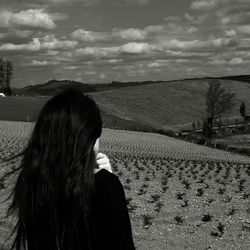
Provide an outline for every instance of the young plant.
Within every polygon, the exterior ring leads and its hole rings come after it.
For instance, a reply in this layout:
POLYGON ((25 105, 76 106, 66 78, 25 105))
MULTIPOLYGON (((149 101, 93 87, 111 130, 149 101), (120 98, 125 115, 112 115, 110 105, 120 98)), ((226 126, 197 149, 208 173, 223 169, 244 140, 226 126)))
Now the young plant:
POLYGON ((204 192, 202 188, 198 188, 197 191, 196 196, 203 196, 204 192))
POLYGON ((229 210, 227 214, 227 216, 231 216, 235 213, 236 209, 234 207, 230 209, 229 210))
POLYGON ((158 201, 161 196, 158 194, 153 194, 155 195, 151 195, 152 201, 151 202, 153 203, 157 201, 158 201))
POLYGON ((158 201, 156 204, 155 212, 156 210, 156 212, 160 212, 160 211, 163 206, 163 202, 162 201, 158 201))
POLYGON ((204 222, 208 222, 212 220, 213 216, 212 216, 209 214, 204 214, 201 220, 204 222))
POLYGON ((178 225, 182 225, 183 223, 183 218, 180 216, 175 216, 174 219, 178 225))
POLYGON ((184 204, 181 205, 181 207, 188 207, 188 200, 184 200, 184 204))
POLYGON ((185 195, 185 193, 181 193, 179 191, 176 195, 176 196, 178 200, 182 200, 184 195, 185 195))
POLYGON ((142 186, 139 190, 140 191, 136 194, 141 195, 142 195, 146 193, 147 192, 142 186))
POLYGON ((220 233, 222 237, 223 233, 224 235, 225 225, 220 222, 219 223, 217 227, 217 228, 220 233))
POLYGON ((220 193, 221 195, 225 193, 226 189, 227 188, 219 188, 218 191, 219 195, 220 193))
POLYGON ((143 224, 147 229, 152 223, 152 221, 153 217, 147 214, 143 214, 142 216, 143 220, 143 224))
POLYGON ((130 180, 132 179, 128 178, 124 181, 128 184, 132 181, 130 180))
POLYGON ((124 172, 120 171, 117 173, 120 178, 123 174, 123 173, 124 172))
POLYGON ((133 198, 132 197, 128 197, 127 199, 126 197, 126 201, 127 205, 129 205, 133 198))
POLYGON ((186 180, 183 180, 182 183, 185 187, 187 189, 191 188, 190 187, 190 183, 186 180))
POLYGON ((162 188, 162 192, 165 193, 168 187, 165 185, 163 185, 162 188))

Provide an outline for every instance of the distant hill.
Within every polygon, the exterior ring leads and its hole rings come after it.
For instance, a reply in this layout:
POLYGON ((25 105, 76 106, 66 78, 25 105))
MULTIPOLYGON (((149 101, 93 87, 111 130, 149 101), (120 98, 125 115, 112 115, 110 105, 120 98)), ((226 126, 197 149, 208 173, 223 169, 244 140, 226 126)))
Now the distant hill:
POLYGON ((65 89, 69 87, 77 88, 78 89, 85 93, 91 93, 119 89, 127 87, 138 86, 152 84, 157 84, 159 83, 170 82, 187 81, 192 80, 196 81, 199 80, 206 81, 210 79, 227 80, 237 81, 242 82, 250 83, 250 75, 237 75, 235 76, 227 76, 212 78, 214 77, 196 78, 191 78, 179 80, 169 81, 153 81, 131 82, 121 82, 115 81, 108 83, 88 84, 76 81, 68 80, 57 80, 53 79, 43 84, 32 85, 21 88, 12 88, 13 92, 21 96, 52 96, 65 89))
MULTIPOLYGON (((203 121, 205 117, 205 97, 209 81, 213 78, 205 78, 201 79, 194 79, 154 83, 112 83, 109 88, 103 85, 99 85, 99 89, 89 89, 86 87, 85 91, 93 91, 88 93, 93 96, 100 108, 104 117, 104 122, 107 127, 136 130, 140 129, 148 131, 153 129, 160 130, 176 130, 190 128, 193 121, 203 121)), ((7 120, 27 120, 28 115, 30 120, 35 120, 41 108, 50 97, 48 96, 32 96, 28 97, 12 97, 0 98, 0 111, 1 109, 0 119, 7 120)), ((242 101, 244 101, 247 108, 247 114, 250 114, 250 85, 247 81, 247 78, 242 77, 240 81, 224 79, 220 78, 220 81, 225 89, 236 94, 236 104, 232 112, 225 117, 240 117, 239 108, 242 101)), ((51 84, 41 85, 37 87, 42 90, 45 85, 47 90, 50 88, 57 91, 63 86, 69 86, 68 82, 62 85, 62 81, 53 81, 51 84)), ((82 86, 82 83, 78 83, 78 85, 82 86)), ((96 85, 91 86, 96 88, 96 85)))
MULTIPOLYGON (((108 91, 100 93, 92 93, 92 95, 101 108, 110 114, 125 119, 131 119, 154 127, 160 129, 170 129, 178 127, 183 127, 185 124, 190 127, 193 121, 203 121, 206 115, 205 110, 205 98, 209 82, 211 78, 205 79, 185 80, 166 82, 141 86, 128 87, 121 89, 108 91)), ((225 117, 240 117, 239 109, 241 102, 244 101, 247 108, 247 113, 250 113, 250 84, 245 82, 221 79, 220 81, 226 90, 236 94, 236 103, 232 112, 225 117)))
POLYGON ((105 83, 99 84, 88 84, 75 81, 67 80, 57 80, 53 79, 43 84, 33 85, 18 89, 16 88, 12 88, 14 93, 19 95, 22 96, 52 96, 65 89, 69 87, 77 88, 78 89, 84 93, 88 93, 104 91, 122 88, 132 86, 144 85, 148 84, 157 83, 160 81, 154 81, 156 82, 151 81, 135 82, 117 82, 113 81, 112 83, 103 84, 105 83))
POLYGON ((236 76, 226 76, 218 78, 219 79, 229 80, 238 81, 249 83, 250 83, 250 75, 238 75, 236 76))
POLYGON ((55 80, 51 80, 47 82, 43 84, 42 84, 27 86, 23 88, 19 89, 15 89, 15 93, 21 96, 51 96, 56 94, 66 88, 71 87, 77 88, 83 92, 95 92, 96 90, 93 86, 79 82, 67 80, 59 80, 61 81, 55 80))

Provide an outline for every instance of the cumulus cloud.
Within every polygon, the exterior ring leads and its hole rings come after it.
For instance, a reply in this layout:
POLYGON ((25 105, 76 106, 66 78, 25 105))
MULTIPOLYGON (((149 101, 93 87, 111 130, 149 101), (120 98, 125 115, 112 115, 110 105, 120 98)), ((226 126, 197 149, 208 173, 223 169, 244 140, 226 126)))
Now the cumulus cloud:
POLYGON ((197 50, 201 49, 205 50, 216 49, 220 49, 228 47, 233 47, 237 45, 238 45, 238 41, 232 38, 212 38, 214 39, 204 40, 196 40, 184 41, 175 39, 167 41, 162 42, 162 46, 168 49, 172 49, 189 50, 197 50))
POLYGON ((81 56, 93 58, 102 58, 109 57, 111 58, 116 56, 119 50, 119 47, 86 47, 84 48, 79 48, 75 50, 74 55, 77 56, 81 56))
POLYGON ((155 35, 160 32, 164 29, 164 26, 162 25, 156 25, 154 26, 146 26, 145 28, 141 29, 132 28, 124 29, 116 29, 118 28, 113 29, 113 37, 118 37, 122 39, 129 40, 144 40, 155 35))
POLYGON ((191 9, 198 10, 210 10, 216 7, 220 2, 220 0, 198 0, 191 3, 191 9))
POLYGON ((153 49, 154 51, 154 46, 147 43, 138 43, 132 42, 121 46, 120 49, 121 52, 124 53, 131 54, 135 54, 148 53, 152 52, 153 49))
POLYGON ((189 21, 193 21, 195 18, 189 14, 188 13, 184 13, 186 14, 184 15, 186 20, 189 21))
POLYGON ((146 39, 147 35, 147 31, 146 30, 131 28, 127 29, 114 29, 113 31, 113 35, 122 39, 133 40, 142 40, 146 39))
POLYGON ((245 25, 237 27, 237 31, 240 33, 250 34, 250 25, 245 25))
MULTIPOLYGON (((182 77, 180 73, 193 75, 204 70, 207 75, 210 69, 242 68, 246 69, 246 65, 250 60, 248 53, 250 41, 248 38, 250 33, 249 21, 250 13, 249 0, 193 0, 190 13, 183 13, 178 16, 159 17, 163 21, 157 25, 141 27, 143 22, 130 20, 130 27, 119 26, 120 22, 116 22, 116 16, 110 18, 114 18, 113 26, 107 30, 103 29, 111 25, 104 23, 98 26, 102 16, 93 25, 80 27, 79 17, 73 18, 57 29, 61 22, 68 17, 60 13, 51 13, 53 9, 58 9, 58 7, 50 4, 26 5, 19 4, 15 10, 9 10, 0 9, 0 54, 22 55, 27 65, 37 68, 41 67, 41 72, 45 72, 43 68, 51 64, 59 67, 50 67, 54 70, 57 68, 60 76, 76 77, 79 72, 84 80, 107 79, 111 76, 130 80, 141 79, 140 77, 151 78, 153 73, 157 77, 166 77, 165 69, 168 68, 167 77, 182 77), (22 6, 29 6, 29 10, 17 10, 22 6), (100 77, 100 72, 105 72, 104 76, 100 77), (97 27, 95 30, 88 27, 97 27), (58 35, 64 32, 64 36, 58 35)), ((147 0, 63 0, 41 0, 40 3, 69 4, 77 1, 86 5, 106 1, 115 5, 126 4, 149 4, 147 0)), ((38 0, 24 0, 23 2, 38 2, 38 0)), ((18 56, 16 65, 21 64, 18 56)), ((89 20, 92 13, 85 20, 89 20)), ((69 7, 69 13, 73 13, 69 7)))
POLYGON ((56 35, 46 35, 46 36, 39 40, 41 45, 41 48, 53 50, 56 49, 71 49, 75 47, 78 43, 79 42, 68 40, 59 40, 54 36, 56 35))
POLYGON ((0 41, 3 43, 9 43, 20 44, 25 43, 30 41, 30 38, 32 34, 32 31, 28 30, 14 30, 16 29, 1 33, 0 34, 0 41))
MULTIPOLYGON (((36 60, 32 60, 32 62, 28 65, 35 66, 40 66, 38 67, 43 66, 54 65, 58 65, 59 63, 55 61, 48 61, 46 60, 42 61, 36 60)), ((27 65, 26 63, 25 65, 27 65)))
POLYGON ((48 35, 42 38, 33 38, 32 42, 30 42, 26 44, 15 44, 9 43, 3 44, 0 46, 0 50, 5 51, 38 51, 43 49, 48 50, 55 50, 59 49, 60 50, 71 49, 75 47, 78 43, 76 41, 64 40, 59 40, 53 35, 48 35))
POLYGON ((243 59, 238 57, 231 59, 229 63, 233 65, 238 64, 242 64, 243 63, 243 59))
POLYGON ((163 39, 162 35, 165 35, 167 39, 169 36, 178 37, 182 37, 190 35, 198 31, 197 21, 195 17, 186 13, 182 16, 168 16, 164 18, 164 20, 166 23, 163 28, 162 31, 157 34, 163 39))
POLYGON ((14 12, 6 10, 0 10, 0 27, 5 28, 15 27, 28 29, 26 28, 38 28, 50 30, 54 29, 57 27, 54 21, 54 19, 59 19, 63 17, 58 14, 56 14, 54 18, 51 14, 47 13, 42 9, 30 9, 28 10, 22 10, 18 12, 14 12))
MULTIPOLYGON (((205 40, 189 40, 191 41, 183 40, 173 39, 165 41, 148 43, 149 42, 131 42, 123 44, 118 46, 102 47, 92 47, 76 48, 73 52, 72 58, 81 58, 85 61, 99 59, 108 59, 112 62, 116 62, 121 59, 140 61, 141 60, 147 60, 153 56, 156 58, 166 58, 180 60, 195 59, 204 58, 204 57, 208 58, 213 53, 225 52, 231 47, 236 47, 238 44, 238 40, 230 37, 224 38, 216 38, 205 40)), ((178 62, 184 62, 183 60, 178 62)))
POLYGON ((2 44, 0 47, 0 51, 39 51, 40 47, 40 43, 38 38, 34 38, 32 42, 25 44, 14 44, 10 43, 2 44))
POLYGON ((226 25, 231 24, 248 24, 250 21, 250 11, 248 12, 244 12, 231 14, 230 16, 225 16, 229 13, 226 12, 221 14, 222 16, 221 20, 222 24, 226 25))
POLYGON ((237 32, 236 34, 236 31, 231 29, 232 30, 226 30, 225 32, 227 36, 231 37, 236 36, 237 32))
POLYGON ((210 62, 210 64, 219 65, 239 65, 244 63, 243 59, 239 57, 236 57, 228 60, 222 59, 215 59, 210 62))
POLYGON ((71 33, 71 38, 79 41, 88 42, 106 41, 117 40, 130 40, 134 41, 139 40, 143 40, 148 39, 154 37, 154 35, 156 35, 164 29, 164 25, 157 25, 155 26, 147 26, 143 29, 133 28, 122 29, 118 28, 114 28, 110 31, 104 32, 98 32, 81 29, 75 30, 75 31, 71 33))
POLYGON ((158 62, 151 62, 153 63, 149 63, 148 66, 150 68, 157 68, 162 66, 163 65, 158 62))
POLYGON ((65 70, 69 70, 70 71, 78 69, 80 66, 76 66, 68 65, 67 66, 63 66, 64 71, 65 70))
POLYGON ((197 0, 191 3, 191 9, 200 10, 205 10, 202 12, 197 12, 200 22, 203 23, 208 20, 214 24, 218 22, 225 26, 232 25, 245 25, 249 24, 250 20, 250 9, 249 0, 197 0))
POLYGON ((98 32, 88 31, 83 29, 79 29, 71 33, 71 37, 74 39, 79 40, 85 42, 90 42, 103 41, 108 39, 110 37, 104 32, 98 32))

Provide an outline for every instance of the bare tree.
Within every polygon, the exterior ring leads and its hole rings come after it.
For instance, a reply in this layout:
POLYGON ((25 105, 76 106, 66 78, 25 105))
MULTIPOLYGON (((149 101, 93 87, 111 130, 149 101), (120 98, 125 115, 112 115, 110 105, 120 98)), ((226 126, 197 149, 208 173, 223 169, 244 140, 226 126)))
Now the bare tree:
POLYGON ((243 118, 243 130, 245 130, 245 125, 246 111, 246 107, 244 102, 242 102, 240 107, 240 111, 239 109, 241 115, 243 118))
POLYGON ((8 95, 12 95, 11 87, 10 86, 10 82, 13 75, 13 65, 11 61, 9 59, 5 58, 1 59, 0 57, 0 83, 1 91, 8 95))
POLYGON ((212 131, 214 120, 219 118, 223 115, 229 113, 232 109, 235 103, 234 101, 235 95, 235 93, 226 92, 226 90, 222 87, 220 82, 217 80, 210 80, 209 85, 206 96, 206 103, 207 123, 207 129, 210 130, 208 134, 211 138, 212 136, 212 131))

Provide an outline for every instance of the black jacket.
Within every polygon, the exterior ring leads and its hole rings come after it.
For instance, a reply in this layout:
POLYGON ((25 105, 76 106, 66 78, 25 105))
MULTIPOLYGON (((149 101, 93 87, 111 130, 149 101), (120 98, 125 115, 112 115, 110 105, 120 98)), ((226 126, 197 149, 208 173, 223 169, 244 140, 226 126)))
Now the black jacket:
POLYGON ((124 190, 122 185, 120 181, 117 176, 103 169, 95 174, 95 195, 93 201, 93 205, 90 218, 90 224, 91 236, 92 248, 95 250, 103 249, 112 250, 131 250, 135 249, 132 236, 131 224, 127 208, 126 200, 124 190))

